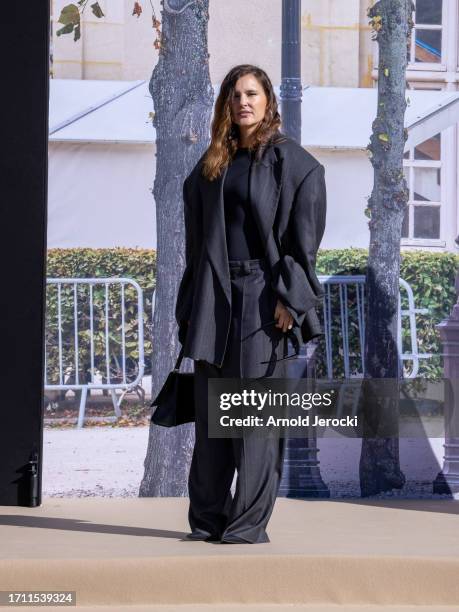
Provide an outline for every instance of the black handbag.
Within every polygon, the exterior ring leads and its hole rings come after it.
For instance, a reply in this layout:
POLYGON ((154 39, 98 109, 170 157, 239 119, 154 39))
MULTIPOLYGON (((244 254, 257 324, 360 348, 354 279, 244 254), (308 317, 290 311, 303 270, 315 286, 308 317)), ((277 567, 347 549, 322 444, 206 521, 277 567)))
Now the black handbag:
POLYGON ((151 417, 151 421, 157 425, 167 427, 171 427, 190 422, 195 421, 194 392, 194 372, 180 372, 179 369, 183 356, 184 348, 182 346, 174 368, 169 374, 163 386, 157 396, 149 406, 157 406, 151 417))

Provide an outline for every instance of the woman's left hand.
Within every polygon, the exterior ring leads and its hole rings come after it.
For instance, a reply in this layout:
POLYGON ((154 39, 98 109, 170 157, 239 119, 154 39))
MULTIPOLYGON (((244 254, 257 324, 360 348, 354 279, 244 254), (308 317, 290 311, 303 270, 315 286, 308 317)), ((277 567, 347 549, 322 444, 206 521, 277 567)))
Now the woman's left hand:
POLYGON ((276 327, 281 328, 283 332, 285 332, 290 329, 292 329, 293 323, 293 318, 288 309, 284 306, 280 300, 277 300, 276 308, 275 309, 274 318, 277 320, 276 327))

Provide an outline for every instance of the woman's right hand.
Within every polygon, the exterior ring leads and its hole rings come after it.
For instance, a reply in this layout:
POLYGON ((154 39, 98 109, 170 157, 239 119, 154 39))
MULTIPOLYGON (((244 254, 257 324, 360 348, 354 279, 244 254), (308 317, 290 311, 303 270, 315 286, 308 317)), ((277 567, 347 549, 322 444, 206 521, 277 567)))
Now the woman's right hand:
POLYGON ((276 305, 274 317, 277 320, 276 327, 281 328, 284 333, 288 330, 292 329, 293 323, 293 317, 283 303, 278 299, 276 305))

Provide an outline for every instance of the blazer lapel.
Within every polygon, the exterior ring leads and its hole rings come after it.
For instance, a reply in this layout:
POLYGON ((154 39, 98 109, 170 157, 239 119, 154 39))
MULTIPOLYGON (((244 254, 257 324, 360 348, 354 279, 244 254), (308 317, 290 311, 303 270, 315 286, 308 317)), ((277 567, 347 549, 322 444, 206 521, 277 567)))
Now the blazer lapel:
POLYGON ((263 244, 266 251, 270 235, 272 231, 280 195, 282 183, 282 160, 277 158, 273 146, 268 146, 259 162, 254 162, 251 167, 250 188, 250 198, 253 216, 258 227, 263 244))
POLYGON ((209 258, 217 275, 229 303, 231 303, 231 285, 226 240, 223 191, 223 186, 228 167, 225 167, 220 176, 212 181, 201 181, 202 199, 204 206, 203 210, 204 216, 204 234, 209 258))

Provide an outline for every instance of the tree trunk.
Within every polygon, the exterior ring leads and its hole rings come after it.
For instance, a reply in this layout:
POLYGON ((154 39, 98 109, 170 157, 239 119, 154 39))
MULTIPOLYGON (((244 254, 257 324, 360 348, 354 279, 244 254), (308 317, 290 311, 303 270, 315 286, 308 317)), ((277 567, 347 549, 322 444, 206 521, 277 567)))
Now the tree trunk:
MULTIPOLYGON (((152 398, 159 391, 177 358, 178 344, 174 314, 178 286, 185 266, 184 255, 183 182, 208 145, 210 120, 213 103, 213 92, 209 72, 207 40, 208 16, 208 0, 163 0, 162 21, 163 27, 159 59, 151 77, 150 86, 155 112, 153 124, 156 130, 157 162, 153 193, 156 204, 157 232, 157 271, 152 340, 153 353, 152 364, 152 398)), ((138 496, 187 496, 187 478, 194 440, 194 426, 189 424, 169 429, 151 424, 148 447, 144 465, 145 469, 138 496)))
POLYGON ((401 375, 401 367, 397 347, 397 330, 401 229, 408 196, 403 171, 403 153, 407 135, 404 127, 407 51, 407 45, 412 25, 411 15, 414 8, 412 0, 380 0, 368 11, 379 48, 378 103, 369 149, 374 170, 374 185, 368 207, 370 235, 369 255, 366 281, 367 303, 364 358, 366 379, 389 379, 394 382, 385 381, 385 389, 390 392, 385 399, 381 400, 381 388, 377 382, 368 384, 367 389, 376 389, 375 397, 368 395, 364 404, 364 424, 371 424, 372 433, 383 427, 392 432, 390 437, 371 437, 370 428, 364 428, 360 465, 360 484, 362 497, 372 495, 395 488, 402 488, 406 480, 399 466, 398 428, 398 380, 401 375))

